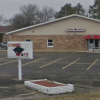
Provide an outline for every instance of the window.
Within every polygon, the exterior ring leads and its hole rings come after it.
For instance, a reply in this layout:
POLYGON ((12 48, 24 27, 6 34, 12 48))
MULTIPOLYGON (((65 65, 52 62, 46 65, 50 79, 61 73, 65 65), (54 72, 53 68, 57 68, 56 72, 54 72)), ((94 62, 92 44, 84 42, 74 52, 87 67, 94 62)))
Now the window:
POLYGON ((52 39, 48 39, 47 42, 47 47, 53 47, 53 40, 52 39))
POLYGON ((4 43, 3 41, 3 44, 7 44, 6 40, 4 43))
POLYGON ((90 43, 93 43, 93 39, 90 39, 90 43))
POLYGON ((32 41, 30 39, 26 39, 25 41, 32 41))

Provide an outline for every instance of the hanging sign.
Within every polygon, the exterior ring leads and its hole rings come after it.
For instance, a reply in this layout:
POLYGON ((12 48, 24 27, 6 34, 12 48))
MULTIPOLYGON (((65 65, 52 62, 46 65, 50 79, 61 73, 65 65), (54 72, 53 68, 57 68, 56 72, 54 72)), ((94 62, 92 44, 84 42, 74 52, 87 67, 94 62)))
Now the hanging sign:
POLYGON ((67 32, 85 32, 87 30, 85 28, 81 29, 80 28, 78 29, 74 28, 76 29, 66 29, 67 32))
POLYGON ((16 58, 29 59, 33 59, 33 42, 27 41, 28 42, 24 41, 19 41, 21 42, 17 41, 9 41, 8 44, 8 58, 16 58))

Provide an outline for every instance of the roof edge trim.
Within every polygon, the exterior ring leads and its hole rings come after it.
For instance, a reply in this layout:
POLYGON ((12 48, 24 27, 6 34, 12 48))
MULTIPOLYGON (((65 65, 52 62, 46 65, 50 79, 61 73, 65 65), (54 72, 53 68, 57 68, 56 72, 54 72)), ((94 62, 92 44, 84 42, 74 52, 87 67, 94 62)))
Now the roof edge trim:
POLYGON ((7 35, 18 32, 32 28, 37 27, 43 25, 44 25, 58 21, 62 20, 73 17, 78 17, 90 20, 98 22, 100 22, 100 20, 95 19, 84 16, 76 14, 74 14, 67 16, 63 17, 50 21, 44 22, 39 24, 33 25, 19 29, 12 31, 4 33, 7 35))

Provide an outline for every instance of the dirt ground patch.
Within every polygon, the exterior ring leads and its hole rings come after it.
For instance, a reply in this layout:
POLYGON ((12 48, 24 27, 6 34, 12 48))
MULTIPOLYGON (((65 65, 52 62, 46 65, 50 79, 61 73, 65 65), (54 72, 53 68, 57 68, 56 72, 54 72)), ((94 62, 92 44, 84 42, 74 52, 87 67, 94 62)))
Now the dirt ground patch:
POLYGON ((16 89, 15 84, 22 84, 23 82, 16 81, 11 79, 12 78, 0 78, 0 99, 3 98, 12 97, 12 96, 20 94, 25 92, 25 91, 19 88, 17 88, 16 89))
MULTIPOLYGON (((33 99, 35 100, 39 99, 40 100, 68 100, 66 99, 70 100, 95 100, 100 97, 100 90, 99 92, 100 88, 99 81, 94 81, 90 84, 92 85, 89 84, 86 84, 85 80, 83 84, 81 84, 82 82, 73 80, 74 82, 75 88, 75 92, 73 93, 68 94, 52 95, 46 95, 33 90, 24 86, 24 81, 21 81, 14 79, 6 77, 4 78, 0 78, 0 100, 15 100, 13 99, 17 100, 15 99, 20 100, 26 100, 24 99, 29 100, 33 99), (87 99, 84 98, 89 98, 87 99), (95 92, 96 91, 98 92, 95 92), (92 98, 93 96, 93 99, 92 98)), ((66 83, 67 81, 65 80, 64 82, 66 83)), ((70 82, 72 82, 71 79, 70 82)))
POLYGON ((45 99, 47 98, 43 99, 36 99, 39 100, 100 100, 100 91, 96 91, 98 92, 94 92, 82 94, 74 93, 71 95, 60 96, 60 97, 49 98, 45 99))

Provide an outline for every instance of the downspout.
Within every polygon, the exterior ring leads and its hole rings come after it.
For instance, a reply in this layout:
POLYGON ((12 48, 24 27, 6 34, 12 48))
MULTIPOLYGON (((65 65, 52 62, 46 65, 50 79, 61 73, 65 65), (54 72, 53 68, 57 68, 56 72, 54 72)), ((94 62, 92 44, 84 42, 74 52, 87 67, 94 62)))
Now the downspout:
POLYGON ((9 35, 10 40, 11 42, 11 35, 9 35))
POLYGON ((3 38, 5 38, 1 40, 6 41, 6 35, 4 33, 3 38))

